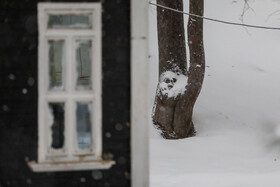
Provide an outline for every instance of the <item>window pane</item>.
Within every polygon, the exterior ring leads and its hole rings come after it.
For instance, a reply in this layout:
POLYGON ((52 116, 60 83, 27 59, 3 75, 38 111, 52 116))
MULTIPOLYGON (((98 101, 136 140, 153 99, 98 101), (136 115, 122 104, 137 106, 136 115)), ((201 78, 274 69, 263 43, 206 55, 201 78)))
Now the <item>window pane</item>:
POLYGON ((49 103, 49 108, 51 116, 51 148, 55 149, 59 149, 63 148, 64 142, 64 103, 49 103))
POLYGON ((77 122, 77 136, 78 148, 81 149, 90 149, 91 147, 92 138, 91 127, 91 103, 79 103, 78 101, 77 106, 76 114, 77 118, 76 124, 77 122))
POLYGON ((90 17, 91 19, 92 14, 82 14, 78 15, 72 14, 50 14, 49 17, 48 24, 48 28, 91 28, 92 25, 91 24, 90 17))
POLYGON ((62 88, 62 79, 63 73, 62 69, 64 52, 63 47, 64 49, 64 41, 62 40, 50 40, 49 42, 48 40, 49 48, 49 88, 53 89, 58 88, 62 88))
POLYGON ((76 88, 80 90, 85 89, 91 89, 91 77, 92 71, 91 73, 92 54, 92 45, 91 40, 77 40, 76 43, 76 55, 77 71, 77 75, 78 75, 77 79, 77 83, 76 88))

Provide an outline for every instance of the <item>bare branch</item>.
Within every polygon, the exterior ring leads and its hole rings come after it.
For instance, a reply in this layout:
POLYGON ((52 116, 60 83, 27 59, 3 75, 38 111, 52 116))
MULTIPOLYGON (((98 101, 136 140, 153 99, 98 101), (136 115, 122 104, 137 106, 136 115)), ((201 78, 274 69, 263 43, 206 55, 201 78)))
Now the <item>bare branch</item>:
POLYGON ((275 11, 268 15, 268 16, 266 20, 266 23, 272 16, 280 14, 280 10, 276 10, 278 11, 275 11))
POLYGON ((249 2, 251 1, 249 0, 244 0, 244 3, 242 12, 239 19, 240 19, 241 22, 244 23, 244 17, 247 11, 251 10, 254 14, 255 13, 254 9, 250 6, 249 2))

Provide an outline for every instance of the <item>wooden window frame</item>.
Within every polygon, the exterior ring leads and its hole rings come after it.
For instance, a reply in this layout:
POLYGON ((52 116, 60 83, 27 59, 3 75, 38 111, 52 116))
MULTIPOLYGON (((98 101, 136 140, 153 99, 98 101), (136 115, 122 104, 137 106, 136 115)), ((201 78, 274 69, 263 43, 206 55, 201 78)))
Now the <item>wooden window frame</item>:
POLYGON ((102 86, 101 33, 101 3, 38 3, 39 42, 38 89, 38 162, 30 162, 29 165, 33 171, 37 172, 52 171, 66 171, 96 169, 108 169, 116 162, 102 160, 102 86), (92 41, 92 52, 91 79, 91 90, 76 90, 76 58, 75 41, 78 39, 88 39, 92 41), (48 152, 49 143, 49 139, 51 131, 47 121, 48 109, 48 102, 64 102, 65 119, 64 126, 64 144, 65 152, 48 152), (50 90, 49 88, 48 39, 55 39, 64 40, 64 63, 62 67, 64 73, 63 76, 64 90, 50 90), (79 102, 92 102, 92 108, 91 114, 92 118, 92 125, 91 130, 93 151, 84 151, 75 149, 77 142, 76 119, 76 103, 79 102), (92 19, 90 19, 92 27, 88 28, 47 28, 48 18, 48 14, 81 14, 88 13, 92 14, 92 19))

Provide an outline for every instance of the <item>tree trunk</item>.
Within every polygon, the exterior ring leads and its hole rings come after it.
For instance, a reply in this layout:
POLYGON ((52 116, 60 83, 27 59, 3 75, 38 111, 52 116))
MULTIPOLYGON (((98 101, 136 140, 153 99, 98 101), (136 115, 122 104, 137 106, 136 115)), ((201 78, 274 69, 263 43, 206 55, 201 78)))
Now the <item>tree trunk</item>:
MULTIPOLYGON (((158 7, 157 10, 157 25, 158 33, 159 63, 159 76, 166 71, 174 71, 178 70, 185 74, 187 71, 186 45, 185 39, 185 35, 183 15, 175 12, 158 7)), ((161 5, 183 11, 183 0, 157 0, 157 3, 161 5)))
MULTIPOLYGON (((185 40, 183 22, 183 15, 169 10, 164 10, 160 8, 157 9, 158 24, 159 68, 160 78, 156 95, 153 116, 153 122, 162 132, 162 136, 167 139, 176 139, 189 137, 195 135, 195 130, 192 120, 193 108, 202 86, 205 69, 205 58, 203 44, 203 19, 198 18, 191 16, 188 23, 188 36, 190 52, 190 66, 187 72, 187 65, 185 45, 185 40), (181 77, 188 75, 187 80, 181 77), (182 79, 185 82, 182 84, 182 79)), ((203 0, 190 0, 190 13, 199 15, 203 15, 203 0)), ((158 0, 157 3, 174 9, 182 10, 182 6, 183 4, 181 0, 158 0)))

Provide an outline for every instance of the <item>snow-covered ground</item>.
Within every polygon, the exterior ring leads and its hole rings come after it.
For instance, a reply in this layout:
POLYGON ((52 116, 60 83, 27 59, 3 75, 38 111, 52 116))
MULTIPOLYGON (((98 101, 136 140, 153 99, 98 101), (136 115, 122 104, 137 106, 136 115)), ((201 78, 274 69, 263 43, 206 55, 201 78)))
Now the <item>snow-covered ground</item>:
MULTIPOLYGON (((265 30, 240 27, 205 21, 204 28, 204 37, 207 69, 203 88, 196 104, 194 114, 194 121, 197 132, 197 137, 180 140, 162 140, 151 123, 150 142, 150 171, 151 187, 280 187, 280 30, 265 30)), ((250 4, 254 11, 248 10, 244 17, 244 23, 280 27, 280 0, 251 0, 250 4)), ((243 0, 205 0, 205 16, 235 22, 240 22, 240 15, 243 9, 243 0)), ((151 108, 152 106, 157 83, 157 71, 158 55, 157 48, 156 15, 155 7, 150 6, 150 20, 151 86, 151 108)), ((185 11, 188 11, 188 6, 185 2, 185 11)))

